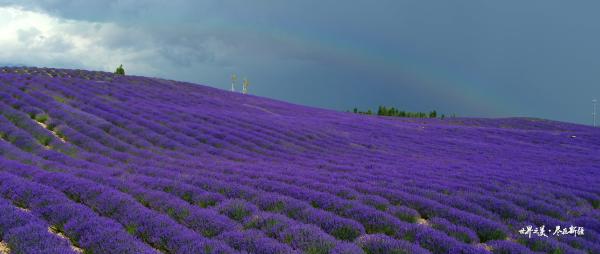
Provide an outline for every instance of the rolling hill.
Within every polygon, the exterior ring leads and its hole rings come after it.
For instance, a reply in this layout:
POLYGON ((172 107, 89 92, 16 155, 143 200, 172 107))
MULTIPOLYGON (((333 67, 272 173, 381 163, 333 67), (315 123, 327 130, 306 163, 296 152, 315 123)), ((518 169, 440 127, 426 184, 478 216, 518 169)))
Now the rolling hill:
POLYGON ((182 82, 135 76, 121 76, 103 72, 42 68, 0 67, 0 253, 346 253, 600 253, 600 129, 580 125, 530 118, 482 119, 475 118, 413 119, 359 115, 309 107, 182 82))

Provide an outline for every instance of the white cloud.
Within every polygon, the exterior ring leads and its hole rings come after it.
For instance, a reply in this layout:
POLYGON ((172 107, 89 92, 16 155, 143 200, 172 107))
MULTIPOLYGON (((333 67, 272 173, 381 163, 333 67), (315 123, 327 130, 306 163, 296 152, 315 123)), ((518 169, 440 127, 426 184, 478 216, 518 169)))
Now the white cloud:
POLYGON ((151 76, 159 76, 191 80, 196 79, 184 74, 188 72, 197 74, 199 70, 209 73, 215 68, 230 67, 235 64, 231 60, 235 55, 239 56, 240 52, 237 46, 208 32, 196 32, 197 26, 173 29, 170 25, 165 24, 156 26, 131 25, 110 21, 95 21, 65 18, 51 11, 38 8, 27 8, 23 6, 5 6, 0 8, 0 63, 12 63, 43 67, 76 68, 111 71, 122 63, 131 74, 151 76))
POLYGON ((144 41, 143 34, 138 32, 131 28, 122 28, 112 23, 103 23, 62 19, 43 13, 11 7, 0 7, 0 62, 8 63, 16 63, 35 66, 62 67, 91 69, 111 71, 117 65, 122 63, 133 68, 141 73, 151 73, 156 70, 145 61, 139 60, 150 58, 153 52, 150 48, 138 48, 118 47, 110 38, 123 38, 132 37, 140 41, 144 41))

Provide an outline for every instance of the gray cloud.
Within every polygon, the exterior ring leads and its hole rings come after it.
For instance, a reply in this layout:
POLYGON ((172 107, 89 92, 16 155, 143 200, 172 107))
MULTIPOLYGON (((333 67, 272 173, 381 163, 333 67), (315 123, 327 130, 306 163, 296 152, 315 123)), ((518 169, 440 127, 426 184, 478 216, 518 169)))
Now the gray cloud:
POLYGON ((166 45, 160 49, 160 54, 178 66, 189 67, 196 63, 203 62, 212 62, 214 59, 214 55, 210 54, 205 48, 201 46, 193 47, 173 47, 166 45))
POLYGON ((25 47, 30 49, 35 48, 42 48, 47 51, 63 53, 70 50, 74 47, 73 43, 67 38, 59 34, 55 34, 48 37, 43 34, 40 30, 34 27, 30 27, 26 29, 18 29, 17 32, 18 41, 25 47))
POLYGON ((192 1, 74 0, 20 1, 0 0, 0 6, 17 6, 25 10, 44 13, 58 20, 52 36, 39 27, 41 35, 25 26, 17 35, 24 44, 37 46, 34 50, 20 54, 10 52, 0 57, 20 62, 111 70, 119 63, 124 63, 129 73, 186 80, 226 88, 231 72, 251 78, 254 93, 304 104, 345 110, 354 106, 374 108, 379 104, 392 105, 410 110, 429 110, 435 108, 445 112, 463 115, 495 116, 528 115, 569 121, 586 122, 589 117, 586 106, 592 95, 600 95, 599 81, 593 66, 599 66, 600 20, 594 11, 600 7, 600 2, 586 0, 570 3, 556 0, 512 1, 377 1, 355 1, 343 4, 334 0, 311 1, 192 1), (532 101, 543 102, 533 106, 532 101))
POLYGON ((18 40, 22 43, 28 44, 28 45, 32 43, 37 39, 41 37, 41 31, 35 28, 35 27, 31 27, 27 29, 19 29, 17 30, 18 40))
POLYGON ((147 0, 149 1, 119 0, 93 0, 89 1, 67 0, 43 0, 37 1, 33 0, 20 0, 16 1, 10 0, 1 0, 0 4, 8 6, 14 6, 36 11, 45 12, 58 17, 70 19, 100 22, 106 21, 118 17, 125 17, 129 18, 139 16, 146 6, 152 4, 159 3, 159 1, 147 0))

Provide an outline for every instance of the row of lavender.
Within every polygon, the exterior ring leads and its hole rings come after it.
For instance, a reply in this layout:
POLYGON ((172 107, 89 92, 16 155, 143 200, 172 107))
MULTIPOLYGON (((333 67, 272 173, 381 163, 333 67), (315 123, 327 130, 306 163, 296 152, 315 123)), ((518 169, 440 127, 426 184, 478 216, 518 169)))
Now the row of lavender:
POLYGON ((466 127, 452 123, 399 121, 365 118, 356 125, 356 117, 277 103, 249 96, 240 98, 207 88, 134 77, 114 79, 108 74, 61 70, 62 75, 75 77, 84 73, 86 78, 65 79, 23 74, 4 74, 2 90, 2 137, 6 142, 4 157, 35 166, 36 170, 60 171, 65 174, 49 182, 26 175, 20 176, 59 190, 73 202, 83 204, 97 214, 114 222, 123 230, 157 251, 179 253, 196 248, 225 251, 239 250, 252 252, 287 251, 360 253, 361 249, 368 252, 385 251, 390 248, 407 251, 456 252, 485 252, 483 242, 496 253, 510 247, 526 251, 519 243, 538 251, 598 251, 598 180, 592 177, 599 158, 579 153, 600 144, 569 139, 570 134, 597 139, 597 133, 575 126, 560 126, 563 130, 533 131, 516 128, 466 127), (109 202, 128 202, 124 213, 149 214, 154 218, 166 217, 152 226, 127 224, 130 220, 97 208, 104 203, 71 192, 83 187, 114 192, 109 202), (518 235, 516 230, 528 223, 553 225, 574 223, 588 228, 585 237, 540 238, 531 240, 518 235), (139 227, 161 228, 155 225, 172 225, 174 230, 198 237, 198 241, 212 247, 185 247, 184 241, 169 245, 168 240, 178 239, 174 233, 163 232, 155 236, 149 231, 138 231, 139 227), (69 176, 91 181, 68 190, 52 183, 69 176), (238 112, 231 111, 229 99, 241 105, 253 105, 238 112), (529 149, 515 152, 514 146, 503 146, 502 142, 517 142, 529 149), (539 140, 566 145, 570 149, 550 148, 539 140), (538 170, 556 174, 550 178, 531 175, 538 170), (440 153, 439 144, 461 148, 440 153), (484 133, 483 139, 461 136, 470 133, 484 133), (578 181, 582 185, 572 186, 567 181, 578 181), (528 141, 522 139, 523 135, 535 135, 528 141), (415 224, 425 218, 426 225, 415 224), (565 165, 578 171, 564 170, 565 165), (175 198, 180 201, 163 202, 175 198), (535 159, 549 157, 548 161, 535 159))

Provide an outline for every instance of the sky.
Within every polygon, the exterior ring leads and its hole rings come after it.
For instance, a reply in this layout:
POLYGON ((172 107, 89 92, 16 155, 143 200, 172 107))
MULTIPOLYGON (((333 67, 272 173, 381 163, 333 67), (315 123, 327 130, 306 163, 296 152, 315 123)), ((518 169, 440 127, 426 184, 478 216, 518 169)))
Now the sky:
POLYGON ((346 111, 355 107, 364 110, 384 105, 411 111, 427 111, 473 117, 503 117, 524 116, 587 124, 592 124, 592 99, 600 96, 600 0, 565 1, 561 0, 437 0, 348 0, 258 0, 172 1, 152 0, 70 0, 20 1, 0 0, 0 64, 111 71, 123 63, 127 74, 157 77, 191 82, 230 90, 230 76, 235 73, 240 79, 247 77, 251 94, 304 105, 346 111))

